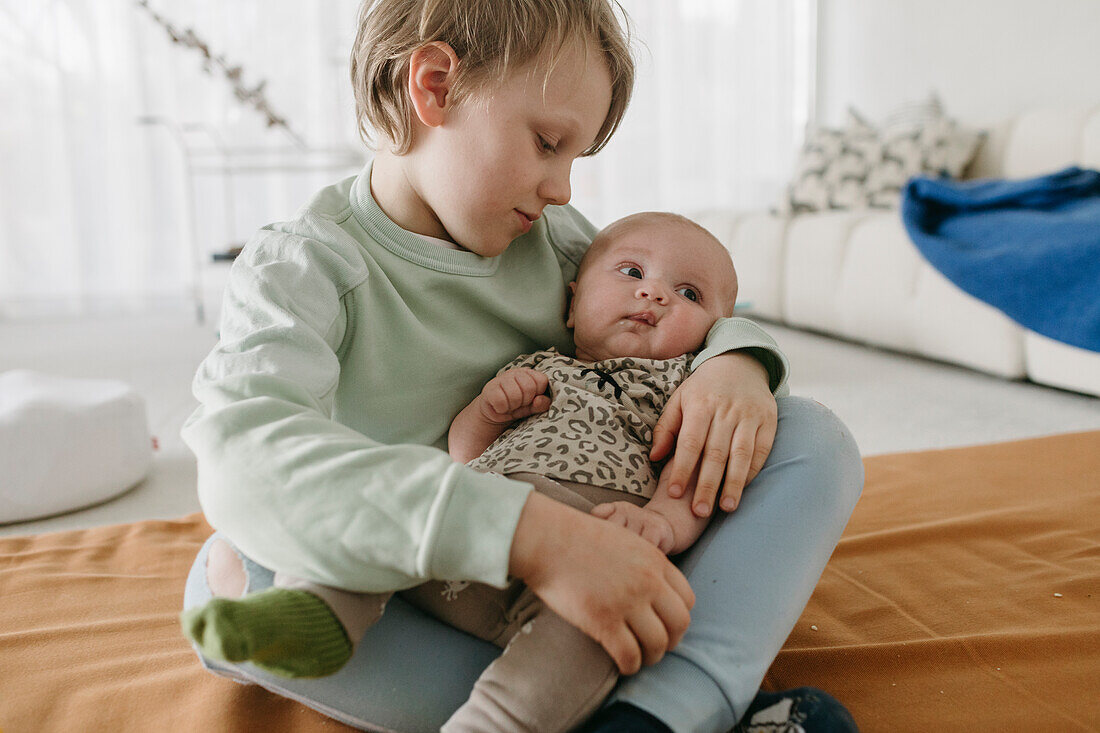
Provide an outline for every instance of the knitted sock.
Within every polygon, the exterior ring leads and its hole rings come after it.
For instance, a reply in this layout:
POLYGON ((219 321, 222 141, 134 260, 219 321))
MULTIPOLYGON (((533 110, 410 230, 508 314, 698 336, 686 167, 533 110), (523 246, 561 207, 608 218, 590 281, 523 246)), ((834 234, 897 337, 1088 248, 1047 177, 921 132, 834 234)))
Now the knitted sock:
POLYGON ((260 668, 284 677, 319 677, 335 673, 351 658, 353 648, 346 631, 327 604, 318 597, 305 591, 276 588, 236 599, 214 598, 205 605, 182 612, 180 616, 184 634, 197 645, 204 656, 230 662, 248 661, 260 668))
POLYGON ((858 733, 858 728, 853 718, 842 704, 826 692, 812 687, 803 687, 774 693, 761 691, 756 696, 732 733, 776 733, 782 731, 803 731, 807 733, 858 733))
POLYGON ((597 712, 580 730, 584 733, 671 733, 671 729, 661 721, 649 713, 628 703, 621 701, 617 701, 597 712))

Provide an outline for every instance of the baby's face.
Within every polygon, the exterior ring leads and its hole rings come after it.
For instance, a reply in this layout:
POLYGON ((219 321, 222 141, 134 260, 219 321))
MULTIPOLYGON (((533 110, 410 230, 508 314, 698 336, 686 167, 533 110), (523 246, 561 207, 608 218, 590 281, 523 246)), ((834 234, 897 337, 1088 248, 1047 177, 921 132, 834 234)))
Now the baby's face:
POLYGON ((699 349, 716 319, 729 315, 736 293, 736 274, 729 257, 721 245, 700 230, 680 222, 657 220, 634 225, 605 244, 585 266, 578 282, 574 284, 567 325, 573 328, 578 360, 591 361, 630 356, 653 359, 670 359, 699 349))

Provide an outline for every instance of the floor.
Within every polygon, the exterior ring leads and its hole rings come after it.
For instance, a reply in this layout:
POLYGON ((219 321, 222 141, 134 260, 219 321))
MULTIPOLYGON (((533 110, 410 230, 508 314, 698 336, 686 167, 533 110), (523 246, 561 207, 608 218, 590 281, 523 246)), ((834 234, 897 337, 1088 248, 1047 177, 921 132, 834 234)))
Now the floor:
MULTIPOLYGON (((957 367, 840 341, 771 324, 765 325, 792 361, 791 393, 812 397, 833 409, 849 425, 864 455, 994 442, 1056 433, 1100 429, 1100 399, 1022 382, 1007 381, 957 367)), ((195 463, 179 436, 179 428, 195 406, 189 383, 197 365, 215 343, 215 330, 211 325, 200 326, 183 313, 138 317, 0 322, 0 369, 25 368, 67 376, 120 379, 131 384, 146 400, 150 429, 160 443, 149 478, 130 491, 100 505, 61 516, 0 526, 0 537, 127 522, 150 518, 172 518, 200 510, 195 492, 195 463)))

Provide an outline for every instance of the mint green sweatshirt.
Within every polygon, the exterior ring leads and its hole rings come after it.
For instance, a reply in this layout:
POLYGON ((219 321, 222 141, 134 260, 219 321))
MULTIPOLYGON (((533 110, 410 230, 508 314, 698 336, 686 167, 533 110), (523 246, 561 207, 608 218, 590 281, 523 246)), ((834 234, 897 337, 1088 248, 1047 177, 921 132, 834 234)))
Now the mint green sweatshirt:
MULTIPOLYGON (((268 567, 348 590, 377 592, 407 588, 429 579, 478 581, 500 586, 506 582, 511 541, 530 485, 453 463, 445 449, 449 424, 502 366, 520 354, 550 347, 572 354, 571 334, 564 326, 566 288, 596 229, 571 207, 549 207, 529 231, 495 259, 441 247, 401 229, 385 216, 369 193, 369 166, 362 173, 322 190, 292 221, 266 226, 251 240, 233 265, 224 298, 219 342, 199 368, 192 387, 200 405, 183 426, 182 437, 197 457, 199 499, 208 520, 251 558, 268 567)), ((771 338, 749 320, 734 318, 717 322, 696 362, 731 349, 750 348, 769 368, 774 392, 783 393, 787 364, 771 338)))

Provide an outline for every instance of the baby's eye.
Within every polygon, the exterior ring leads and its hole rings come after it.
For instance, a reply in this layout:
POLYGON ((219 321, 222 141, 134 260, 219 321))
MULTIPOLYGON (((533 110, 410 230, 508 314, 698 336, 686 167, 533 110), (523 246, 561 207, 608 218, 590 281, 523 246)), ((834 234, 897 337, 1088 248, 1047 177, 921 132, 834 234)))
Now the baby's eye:
POLYGON ((556 152, 556 147, 540 135, 537 135, 538 140, 540 148, 545 152, 552 153, 556 152))
POLYGON ((684 297, 691 301, 695 302, 699 302, 699 297, 697 292, 692 288, 688 287, 684 287, 676 290, 676 292, 680 294, 684 297))
POLYGON ((624 266, 619 268, 619 272, 633 278, 641 279, 643 275, 642 271, 638 267, 630 265, 631 266, 624 266))

